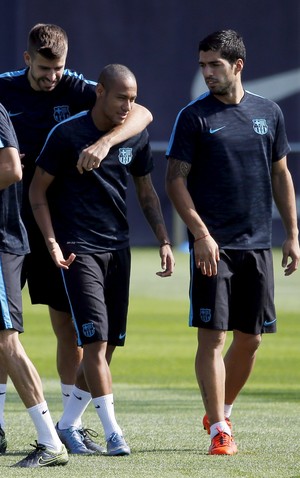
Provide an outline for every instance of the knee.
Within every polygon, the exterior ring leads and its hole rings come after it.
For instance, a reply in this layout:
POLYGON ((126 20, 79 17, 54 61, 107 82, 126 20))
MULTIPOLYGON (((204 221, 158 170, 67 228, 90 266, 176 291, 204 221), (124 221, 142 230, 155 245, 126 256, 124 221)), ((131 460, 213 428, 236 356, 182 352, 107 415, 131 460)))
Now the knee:
POLYGON ((239 333, 235 338, 240 349, 241 347, 244 352, 245 352, 251 355, 255 354, 258 349, 260 345, 262 340, 261 335, 253 335, 249 334, 239 333))

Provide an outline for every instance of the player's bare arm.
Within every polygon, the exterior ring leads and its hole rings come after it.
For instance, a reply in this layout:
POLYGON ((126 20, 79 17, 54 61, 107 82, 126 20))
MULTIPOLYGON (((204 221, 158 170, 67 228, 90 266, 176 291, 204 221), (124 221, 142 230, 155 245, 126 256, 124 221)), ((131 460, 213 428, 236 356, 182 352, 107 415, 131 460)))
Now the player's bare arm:
POLYGON ((160 246, 160 254, 162 271, 156 273, 161 277, 166 277, 171 276, 174 270, 175 262, 171 247, 170 239, 169 238, 162 213, 159 199, 152 183, 150 174, 140 177, 133 177, 139 202, 143 212, 148 222, 159 242, 160 246))
POLYGON ((287 166, 286 156, 279 161, 273 163, 272 172, 272 183, 274 200, 279 211, 286 231, 286 239, 283 244, 282 249, 283 255, 282 262, 282 266, 284 269, 284 274, 287 276, 292 274, 298 267, 300 256, 298 234, 297 215, 295 193, 292 178, 287 166), (287 262, 290 257, 291 262, 287 262))
POLYGON ((217 274, 217 263, 219 260, 219 249, 217 244, 210 235, 208 229, 197 212, 194 203, 186 186, 186 180, 191 168, 190 164, 170 157, 168 161, 166 176, 166 191, 170 199, 174 205, 178 213, 188 228, 195 238, 194 247, 194 251, 196 267, 201 269, 202 273, 209 276, 217 274))
POLYGON ((57 267, 68 269, 70 264, 73 262, 76 256, 72 253, 66 260, 64 257, 58 243, 57 243, 54 232, 46 193, 48 188, 55 178, 37 165, 29 190, 29 197, 33 213, 36 221, 43 235, 47 247, 51 256, 57 267))
POLYGON ((123 124, 116 126, 103 136, 96 142, 83 150, 80 155, 77 164, 78 171, 82 174, 84 170, 91 170, 99 167, 102 161, 107 155, 111 147, 122 142, 139 133, 149 125, 153 119, 151 112, 146 108, 141 105, 134 103, 131 110, 128 114, 128 116, 123 124))
POLYGON ((0 189, 4 189, 16 182, 19 182, 22 178, 22 168, 19 154, 16 148, 10 147, 0 148, 0 189))

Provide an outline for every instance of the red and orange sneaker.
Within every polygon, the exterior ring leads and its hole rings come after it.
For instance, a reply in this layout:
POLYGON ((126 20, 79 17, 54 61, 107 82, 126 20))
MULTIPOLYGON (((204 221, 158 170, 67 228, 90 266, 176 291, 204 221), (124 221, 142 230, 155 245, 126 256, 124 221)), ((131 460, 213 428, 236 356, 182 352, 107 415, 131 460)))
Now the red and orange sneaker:
MULTIPOLYGON (((203 418, 202 422, 204 429, 208 432, 206 433, 210 434, 210 423, 207 414, 205 414, 203 418)), ((232 434, 232 424, 229 418, 225 418, 225 420, 231 431, 232 434)))
POLYGON ((231 436, 224 432, 219 429, 218 430, 218 434, 211 440, 211 444, 209 448, 208 454, 211 455, 233 455, 237 452, 237 448, 231 436))

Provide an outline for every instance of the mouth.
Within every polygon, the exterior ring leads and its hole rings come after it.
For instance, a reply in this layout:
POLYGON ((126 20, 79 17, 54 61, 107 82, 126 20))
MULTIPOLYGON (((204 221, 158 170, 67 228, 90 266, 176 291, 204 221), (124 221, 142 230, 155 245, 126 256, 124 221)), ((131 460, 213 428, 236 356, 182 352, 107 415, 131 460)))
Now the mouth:
POLYGON ((129 113, 122 113, 118 114, 118 115, 121 120, 125 120, 127 118, 128 114, 129 113))
POLYGON ((52 82, 45 78, 46 79, 42 79, 41 82, 47 89, 50 89, 56 86, 57 82, 57 81, 52 82))
POLYGON ((208 87, 209 86, 215 86, 217 83, 217 81, 213 79, 209 79, 205 80, 205 81, 208 87))

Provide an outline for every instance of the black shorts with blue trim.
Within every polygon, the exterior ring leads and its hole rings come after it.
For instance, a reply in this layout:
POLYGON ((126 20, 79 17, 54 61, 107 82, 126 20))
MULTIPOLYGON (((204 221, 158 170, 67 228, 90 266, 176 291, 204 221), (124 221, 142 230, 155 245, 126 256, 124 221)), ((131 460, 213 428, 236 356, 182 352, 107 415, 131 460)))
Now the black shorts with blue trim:
POLYGON ((58 311, 70 313, 70 308, 61 273, 61 269, 56 266, 47 248, 43 237, 36 224, 28 224, 26 227, 28 235, 31 252, 25 258, 22 269, 21 280, 22 289, 27 281, 30 298, 32 304, 42 304, 47 305, 58 311))
POLYGON ((22 305, 22 297, 20 284, 20 280, 22 265, 25 257, 17 255, 1 252, 0 255, 0 331, 13 329, 21 333, 25 330, 23 328, 22 305))
POLYGON ((200 269, 195 267, 194 252, 192 248, 190 255, 190 309, 189 326, 218 330, 236 330, 246 333, 257 335, 263 333, 276 333, 276 317, 274 301, 274 284, 273 261, 271 249, 261 250, 220 250, 220 260, 218 264, 218 271, 216 276, 209 277, 202 274, 200 269))
MULTIPOLYGON (((105 341, 110 345, 123 346, 125 342, 129 296, 131 257, 130 248, 102 253, 78 254, 68 270, 63 270, 63 276, 77 334, 79 346, 100 341, 105 341)), ((63 252, 68 255, 68 250, 63 252)))

